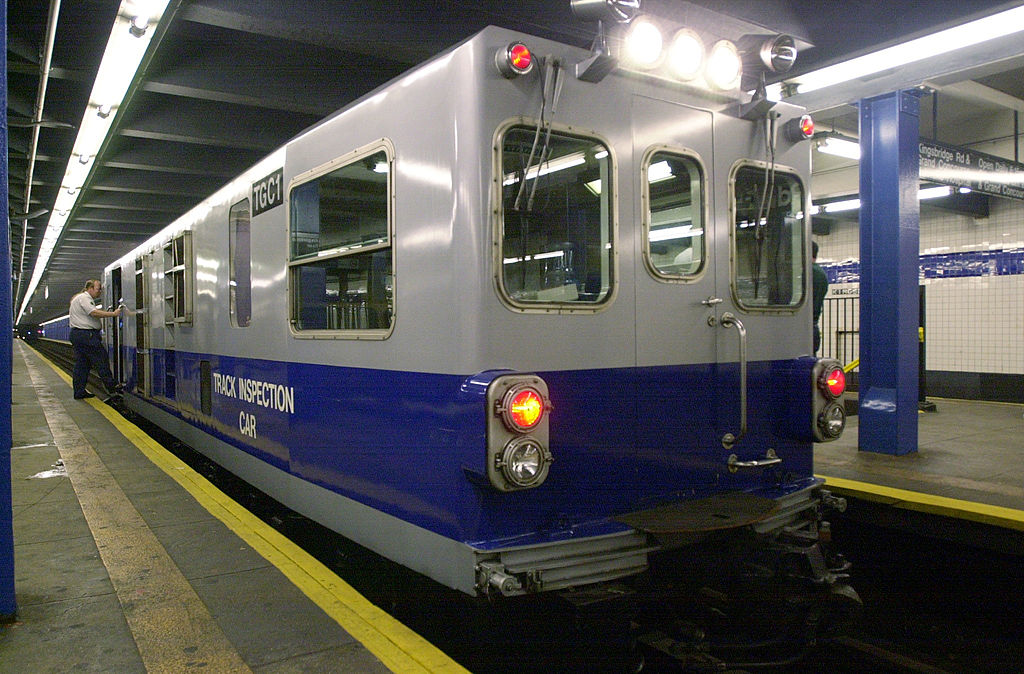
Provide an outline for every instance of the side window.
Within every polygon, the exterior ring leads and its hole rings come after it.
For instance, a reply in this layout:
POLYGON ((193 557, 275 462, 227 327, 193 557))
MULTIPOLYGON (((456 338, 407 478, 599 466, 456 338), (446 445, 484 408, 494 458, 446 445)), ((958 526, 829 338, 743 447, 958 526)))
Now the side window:
POLYGON ((251 266, 250 203, 248 198, 231 206, 229 213, 229 309, 232 325, 236 327, 248 327, 251 320, 251 266))
POLYGON ((295 331, 376 331, 383 337, 391 328, 394 315, 390 196, 391 161, 387 148, 358 153, 351 161, 293 187, 290 193, 290 258, 289 269, 292 321, 295 331))
POLYGON ((514 126, 505 131, 500 145, 501 215, 499 241, 499 287, 504 298, 514 305, 526 308, 554 305, 562 309, 593 309, 610 297, 613 287, 613 242, 614 228, 611 189, 611 161, 607 147, 600 140, 548 130, 539 133, 536 127, 514 126))
POLYGON ((646 199, 645 228, 647 260, 652 271, 659 276, 669 278, 684 278, 697 275, 703 268, 706 256, 704 175, 700 165, 694 158, 677 153, 658 151, 649 155, 645 163, 643 184, 646 199))
POLYGON ((804 188, 796 175, 778 170, 769 172, 762 166, 741 164, 734 170, 733 189, 733 239, 734 251, 733 274, 733 293, 740 306, 749 309, 791 309, 800 305, 804 298, 805 274, 809 266, 806 262, 804 244, 805 237, 804 188))
POLYGON ((164 278, 164 315, 166 324, 192 324, 192 295, 193 279, 192 244, 191 231, 183 231, 163 246, 164 278))

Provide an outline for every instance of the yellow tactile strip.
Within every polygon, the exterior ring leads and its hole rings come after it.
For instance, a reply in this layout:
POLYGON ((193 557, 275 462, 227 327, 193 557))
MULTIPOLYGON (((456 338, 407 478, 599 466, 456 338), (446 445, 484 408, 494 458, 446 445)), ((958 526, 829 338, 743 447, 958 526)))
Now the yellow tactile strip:
POLYGON ((1024 531, 1024 510, 1020 510, 951 498, 841 478, 818 475, 826 481, 826 486, 838 493, 844 493, 906 509, 952 517, 1024 531))
MULTIPOLYGON (((102 414, 149 459, 182 486, 209 512, 220 520, 252 548, 277 568, 317 605, 391 670, 400 674, 418 672, 468 672, 464 668, 422 637, 374 605, 320 562, 231 499, 111 408, 95 399, 88 399, 89 403, 102 414)), ((67 382, 70 378, 50 362, 51 367, 67 382)))
POLYGON ((204 604, 117 483, 76 424, 71 420, 59 399, 47 388, 35 363, 26 358, 27 368, 50 430, 93 536, 144 664, 148 672, 178 672, 191 670, 245 672, 251 671, 212 617, 204 604))

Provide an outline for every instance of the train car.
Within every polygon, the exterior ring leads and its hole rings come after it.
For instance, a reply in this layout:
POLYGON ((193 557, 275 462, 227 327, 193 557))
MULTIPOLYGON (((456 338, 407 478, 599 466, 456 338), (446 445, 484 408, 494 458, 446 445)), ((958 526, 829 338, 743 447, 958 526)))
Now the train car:
MULTIPOLYGON (((630 70, 610 34, 590 51, 491 26, 298 135, 149 241, 105 269, 105 304, 123 302, 130 310, 106 336, 127 405, 278 500, 368 548, 468 595, 512 596, 593 586, 649 574, 660 560, 710 559, 712 542, 741 541, 757 559, 773 558, 778 578, 798 576, 827 596, 851 595, 819 541, 820 510, 831 501, 812 472, 812 444, 837 438, 844 426, 841 368, 811 355, 808 119, 797 108, 740 93, 739 60, 721 82, 694 71, 685 82, 658 69, 630 70)), ((679 33, 703 40, 711 64, 743 57, 734 45, 703 28, 679 33)), ((793 41, 770 40, 781 54, 793 41)))
POLYGON ((70 334, 69 315, 64 316, 45 322, 40 326, 41 336, 47 339, 68 342, 70 341, 70 334))

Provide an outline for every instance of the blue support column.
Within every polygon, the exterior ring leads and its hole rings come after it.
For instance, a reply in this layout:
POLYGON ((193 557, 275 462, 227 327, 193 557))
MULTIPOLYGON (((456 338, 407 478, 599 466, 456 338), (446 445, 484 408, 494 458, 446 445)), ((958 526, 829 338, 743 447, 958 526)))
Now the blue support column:
MULTIPOLYGON (((15 598, 11 467, 12 429, 11 418, 12 396, 12 300, 10 238, 10 218, 0 232, 0 270, 0 620, 13 618, 16 612, 16 602, 15 598)), ((0 129, 0 148, 2 155, 0 162, 0 190, 3 213, 8 213, 8 187, 7 82, 6 75, 7 5, 6 0, 0 0, 0 12, 3 16, 0 40, 3 44, 0 73, 3 85, 0 89, 4 112, 3 123, 0 129)))
POLYGON ((905 454, 918 451, 918 311, 919 205, 917 194, 919 182, 919 96, 914 92, 902 91, 860 101, 860 244, 861 266, 860 301, 859 450, 890 454, 905 454))

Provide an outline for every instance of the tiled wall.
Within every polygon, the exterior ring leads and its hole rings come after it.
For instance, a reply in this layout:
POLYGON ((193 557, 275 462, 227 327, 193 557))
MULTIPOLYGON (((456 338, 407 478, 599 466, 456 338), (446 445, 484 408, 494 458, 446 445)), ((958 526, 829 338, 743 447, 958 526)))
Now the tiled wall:
MULTIPOLYGON (((922 206, 920 230, 921 284, 926 286, 927 369, 938 371, 1024 374, 1024 202, 992 198, 988 218, 976 218, 922 206)), ((818 260, 830 278, 829 297, 856 297, 859 274, 859 228, 857 223, 842 221, 834 225, 829 235, 813 237, 820 247, 818 260)), ((836 314, 822 330, 828 333, 857 330, 855 309, 852 316, 836 314)), ((846 345, 844 355, 852 349, 846 345)))

